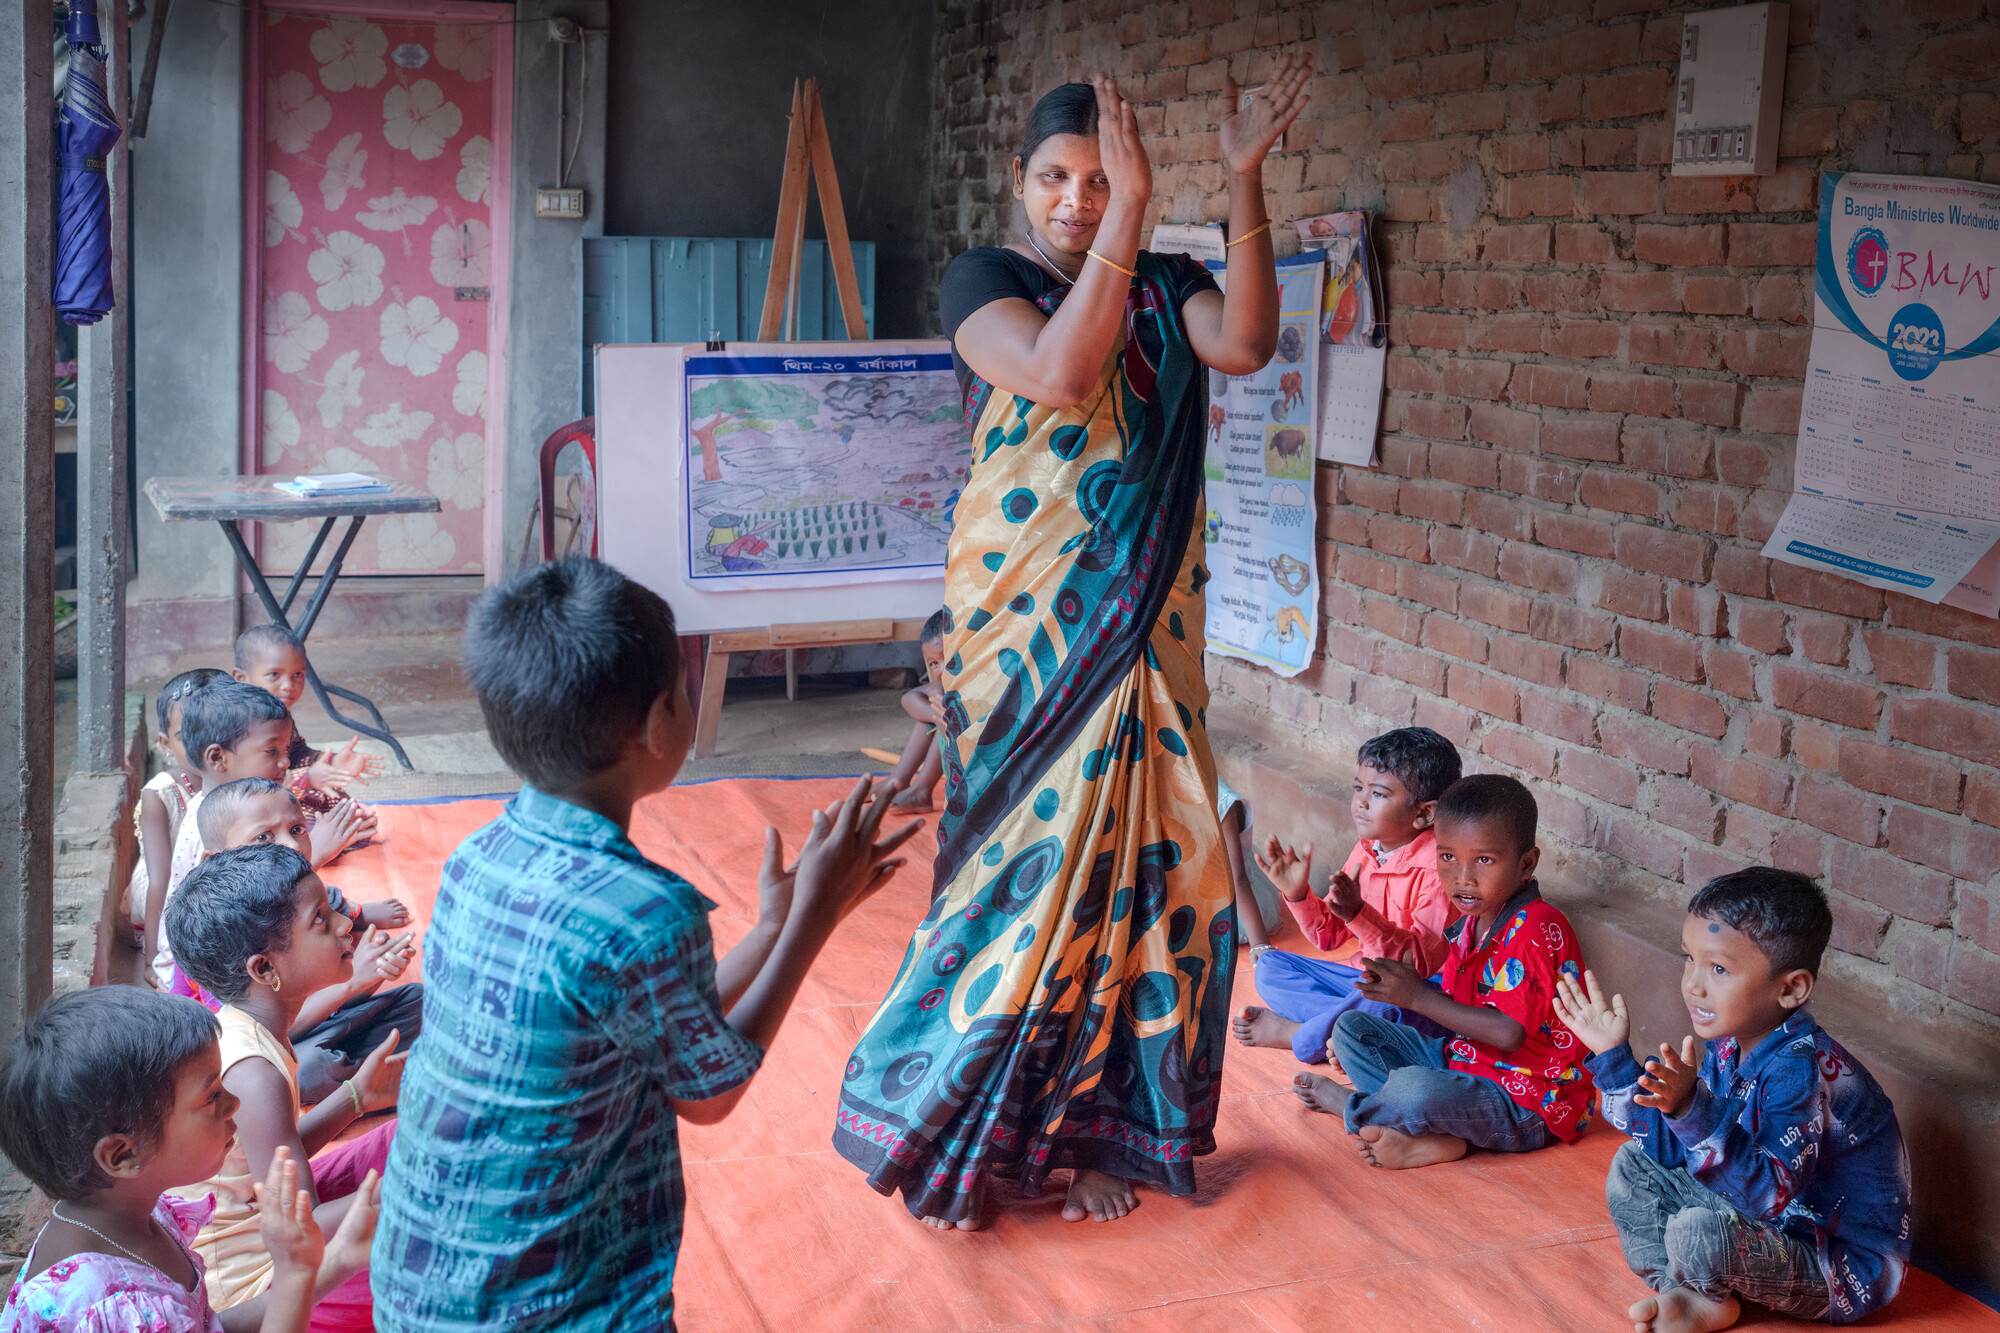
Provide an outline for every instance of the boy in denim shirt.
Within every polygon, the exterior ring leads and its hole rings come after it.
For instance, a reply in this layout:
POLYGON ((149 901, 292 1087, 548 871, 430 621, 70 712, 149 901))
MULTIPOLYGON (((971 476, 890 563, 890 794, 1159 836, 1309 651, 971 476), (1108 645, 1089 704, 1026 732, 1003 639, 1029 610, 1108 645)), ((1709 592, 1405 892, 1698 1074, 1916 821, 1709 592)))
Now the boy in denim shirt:
POLYGON ((1657 1294, 1632 1305, 1629 1315, 1643 1333, 1688 1333, 1726 1328, 1739 1318, 1739 1296, 1780 1311, 1842 1325, 1865 1317, 1895 1298, 1910 1254, 1910 1170, 1892 1104, 1871 1076, 1816 1023, 1806 1007, 1833 924, 1824 896, 1809 878, 1794 872, 1756 866, 1714 879, 1693 898, 1683 929, 1683 1000, 1705 1049, 1697 1064, 1694 1037, 1638 1065, 1626 1044, 1631 1026, 1622 995, 1606 1001, 1594 976, 1560 980, 1557 1009, 1566 1025, 1595 1053, 1588 1063, 1602 1088, 1605 1118, 1633 1137, 1614 1157, 1606 1195, 1629 1265, 1657 1294))
POLYGON ((539 566, 486 593, 467 620, 465 662, 496 749, 527 783, 496 821, 471 835, 447 861, 424 949, 423 1035, 407 1063, 371 1269, 376 1327, 384 1332, 673 1329, 673 1281, 685 1202, 676 1123, 713 1124, 731 1113, 757 1070, 811 963, 845 913, 883 885, 902 862, 889 856, 920 824, 877 839, 896 787, 857 783, 844 802, 817 813, 796 864, 787 869, 778 832, 767 829, 756 925, 725 957, 714 957, 707 899, 682 877, 646 859, 627 837, 634 803, 673 782, 695 730, 671 610, 658 596, 598 561, 576 558, 539 566))

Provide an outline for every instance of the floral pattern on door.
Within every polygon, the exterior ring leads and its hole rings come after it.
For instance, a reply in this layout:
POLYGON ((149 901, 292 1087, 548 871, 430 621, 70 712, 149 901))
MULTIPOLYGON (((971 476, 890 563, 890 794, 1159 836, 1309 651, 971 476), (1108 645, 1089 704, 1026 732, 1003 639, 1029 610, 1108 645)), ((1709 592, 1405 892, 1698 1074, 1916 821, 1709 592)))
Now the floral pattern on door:
MULTIPOLYGON (((370 519, 347 560, 356 573, 461 573, 481 570, 492 249, 491 209, 496 27, 488 23, 411 24, 289 11, 271 13, 263 30, 264 114, 258 472, 274 476, 354 470, 412 484, 438 495, 442 512, 370 519)), ((286 572, 299 562, 317 523, 266 524, 262 536, 262 563, 286 572)))

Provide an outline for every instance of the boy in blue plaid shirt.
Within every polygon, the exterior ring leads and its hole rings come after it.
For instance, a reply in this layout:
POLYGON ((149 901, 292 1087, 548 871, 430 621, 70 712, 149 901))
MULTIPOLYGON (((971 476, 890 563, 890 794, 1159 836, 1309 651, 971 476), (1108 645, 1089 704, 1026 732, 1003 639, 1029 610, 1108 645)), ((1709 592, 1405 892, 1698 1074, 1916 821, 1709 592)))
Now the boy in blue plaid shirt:
POLYGON ((815 819, 796 864, 787 870, 777 830, 767 830, 757 926, 724 958, 716 960, 706 914, 714 906, 681 877, 645 859, 626 836, 633 804, 674 780, 694 733, 671 610, 659 597, 597 561, 579 558, 540 566, 487 593, 468 619, 464 657, 495 747, 526 783, 498 820, 470 836, 446 863, 425 950, 424 1031, 406 1066, 371 1270, 377 1328, 385 1331, 673 1328, 672 1286, 685 1202, 676 1128, 680 1116, 705 1125, 728 1116, 759 1066, 809 966, 845 912, 886 883, 902 862, 889 856, 920 824, 877 837, 894 786, 872 796, 867 779, 815 819))

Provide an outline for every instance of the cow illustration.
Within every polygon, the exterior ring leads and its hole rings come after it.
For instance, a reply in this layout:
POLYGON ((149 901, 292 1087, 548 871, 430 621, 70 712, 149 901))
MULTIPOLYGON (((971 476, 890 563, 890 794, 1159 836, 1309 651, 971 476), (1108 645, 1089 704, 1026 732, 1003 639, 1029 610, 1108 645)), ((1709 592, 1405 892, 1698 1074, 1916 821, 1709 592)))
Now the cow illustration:
POLYGON ((1302 404, 1304 399, 1302 372, 1286 372, 1281 374, 1279 383, 1282 397, 1280 420, 1283 413, 1288 413, 1294 405, 1302 404))
POLYGON ((1209 437, 1211 442, 1219 442, 1220 434, 1226 421, 1226 414, 1224 408, 1219 405, 1211 405, 1209 412, 1209 437))

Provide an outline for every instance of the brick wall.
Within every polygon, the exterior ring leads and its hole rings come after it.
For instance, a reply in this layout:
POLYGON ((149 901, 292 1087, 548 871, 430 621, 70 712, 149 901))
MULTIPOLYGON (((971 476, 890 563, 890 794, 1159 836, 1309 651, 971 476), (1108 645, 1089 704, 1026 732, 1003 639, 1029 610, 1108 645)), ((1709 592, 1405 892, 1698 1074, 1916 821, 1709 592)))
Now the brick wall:
POLYGON ((1255 82, 1298 42, 1319 52, 1313 104, 1266 170, 1274 218, 1356 207, 1379 213, 1392 327, 1379 467, 1319 470, 1324 654, 1292 682, 1234 663, 1211 669, 1220 693, 1323 733, 1334 745, 1415 720, 1452 736, 1474 768, 1515 773, 1536 789, 1548 832, 1660 890, 1682 894, 1729 867, 1764 861, 1818 875, 1836 903, 1838 962, 1912 1006, 1981 1019, 2000 1013, 2000 624, 1766 560, 1759 553, 1788 492, 1810 318, 1815 209, 1822 168, 2000 178, 2000 27, 1977 0, 1794 3, 1778 174, 1761 178, 1672 178, 1667 109, 1684 9, 1620 0, 1512 0, 1470 5, 1374 0, 1278 7, 1270 1, 943 0, 937 34, 935 274, 965 245, 997 243, 1015 226, 1006 166, 1027 107, 1054 83, 1108 68, 1134 93, 1154 160, 1157 218, 1219 221, 1227 211, 1214 128, 1225 70, 1255 82))

